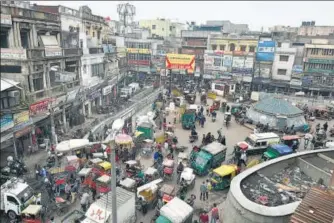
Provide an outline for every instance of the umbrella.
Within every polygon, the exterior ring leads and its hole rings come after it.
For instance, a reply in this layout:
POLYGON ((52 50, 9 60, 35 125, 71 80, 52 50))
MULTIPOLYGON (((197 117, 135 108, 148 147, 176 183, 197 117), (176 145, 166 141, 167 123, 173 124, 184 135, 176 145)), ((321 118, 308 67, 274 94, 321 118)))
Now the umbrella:
POLYGON ((59 152, 66 152, 78 149, 85 147, 89 145, 89 140, 87 139, 70 139, 72 140, 68 140, 60 142, 56 147, 56 151, 59 152))
POLYGON ((118 144, 128 144, 132 143, 132 137, 126 134, 118 134, 117 136, 116 134, 115 141, 118 144))

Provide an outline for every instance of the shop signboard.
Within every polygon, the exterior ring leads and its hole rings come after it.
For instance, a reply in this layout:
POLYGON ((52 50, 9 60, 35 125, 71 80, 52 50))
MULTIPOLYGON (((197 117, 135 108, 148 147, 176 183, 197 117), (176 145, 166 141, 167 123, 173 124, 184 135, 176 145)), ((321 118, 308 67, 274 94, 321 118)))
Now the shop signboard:
POLYGON ((254 63, 254 58, 252 57, 247 57, 245 58, 244 67, 247 68, 253 69, 254 63))
POLYGON ((4 25, 10 25, 11 27, 12 23, 12 20, 11 15, 7 14, 5 14, 1 13, 1 24, 4 25))
POLYGON ((27 58, 26 49, 17 49, 5 48, 1 48, 1 59, 20 60, 26 60, 27 58))
POLYGON ((17 131, 22 129, 32 124, 32 120, 30 119, 30 115, 29 111, 22 111, 24 112, 17 113, 13 115, 14 119, 14 131, 17 131))
POLYGON ((196 69, 194 75, 196 77, 200 77, 200 67, 196 67, 196 69))
POLYGON ((62 49, 58 47, 54 48, 45 48, 45 57, 62 57, 62 49))
POLYGON ((138 54, 151 54, 151 50, 150 49, 146 49, 132 48, 127 48, 127 52, 129 53, 138 54))
POLYGON ((53 101, 53 100, 49 98, 32 104, 29 106, 30 115, 35 115, 47 112, 49 108, 49 103, 53 101))
POLYGON ((292 69, 292 73, 295 74, 303 73, 303 66, 301 65, 294 65, 292 69))
POLYGON ((167 54, 166 57, 166 68, 169 69, 174 69, 187 70, 189 74, 190 73, 193 73, 195 68, 195 55, 179 54, 167 54))
POLYGON ((131 65, 143 65, 147 66, 150 65, 150 61, 148 60, 128 60, 128 64, 131 65))
POLYGON ((254 72, 254 75, 260 77, 264 78, 268 78, 270 77, 271 69, 269 68, 260 68, 260 71, 259 68, 256 68, 254 72))
POLYGON ((12 114, 6 114, 2 115, 0 119, 1 119, 1 132, 2 132, 14 127, 14 123, 13 116, 12 114))
POLYGON ((233 57, 232 68, 236 68, 241 69, 239 68, 244 68, 244 66, 245 58, 243 57, 233 57))
POLYGON ((274 61, 275 50, 276 46, 276 42, 274 41, 259 41, 257 49, 256 58, 257 61, 274 61))
POLYGON ((103 88, 102 91, 102 95, 105 95, 103 96, 108 95, 112 92, 112 86, 110 85, 108 86, 103 88))
POLYGON ((233 67, 232 66, 232 55, 224 55, 223 58, 223 66, 227 68, 233 67))

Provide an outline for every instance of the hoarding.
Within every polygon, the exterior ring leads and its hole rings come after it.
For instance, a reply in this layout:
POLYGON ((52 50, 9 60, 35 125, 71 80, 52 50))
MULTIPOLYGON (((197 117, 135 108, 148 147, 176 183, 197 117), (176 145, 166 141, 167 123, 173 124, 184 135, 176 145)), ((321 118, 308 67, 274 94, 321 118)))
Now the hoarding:
POLYGON ((30 115, 29 111, 24 111, 20 113, 18 113, 13 115, 14 123, 14 130, 17 131, 21 130, 28 126, 32 124, 32 120, 30 119, 30 115))
POLYGON ((7 14, 2 14, 1 12, 1 24, 6 25, 10 25, 11 27, 12 23, 12 20, 11 15, 7 14))
POLYGON ((146 66, 150 65, 150 61, 148 60, 128 60, 128 64, 131 65, 142 65, 146 66))
POLYGON ((1 48, 1 59, 19 60, 26 60, 27 58, 26 49, 17 49, 5 48, 1 48))
POLYGON ((14 127, 13 115, 11 114, 5 114, 1 116, 0 121, 1 119, 1 125, 0 123, 1 128, 1 132, 5 131, 13 127, 14 127))
POLYGON ((227 68, 233 67, 232 66, 232 55, 224 55, 223 58, 223 66, 227 68))
POLYGON ((233 57, 232 69, 233 68, 243 68, 244 66, 245 58, 243 57, 233 57))
POLYGON ((167 54, 166 57, 166 68, 169 69, 174 69, 187 70, 189 74, 190 73, 194 73, 195 65, 195 55, 177 54, 167 54))
POLYGON ((254 63, 254 58, 252 57, 246 57, 245 60, 244 66, 245 68, 249 68, 253 69, 254 63))
POLYGON ((30 115, 36 115, 38 114, 47 112, 49 107, 49 103, 52 102, 52 99, 47 99, 31 104, 29 107, 30 115))
POLYGON ((58 48, 45 48, 45 57, 61 57, 62 55, 62 49, 57 47, 58 48))
POLYGON ((276 42, 274 41, 259 41, 256 56, 256 60, 259 61, 273 61, 274 59, 275 50, 276 46, 276 42))
POLYGON ((151 50, 150 49, 146 49, 132 48, 127 48, 127 52, 129 53, 140 54, 151 54, 151 50))

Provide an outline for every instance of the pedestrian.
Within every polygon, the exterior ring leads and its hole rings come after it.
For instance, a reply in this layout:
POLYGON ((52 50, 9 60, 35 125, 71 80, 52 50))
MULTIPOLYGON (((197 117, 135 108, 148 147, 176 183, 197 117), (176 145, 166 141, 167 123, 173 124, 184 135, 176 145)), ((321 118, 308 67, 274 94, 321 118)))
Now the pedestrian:
POLYGON ((207 178, 206 183, 207 188, 206 197, 207 201, 208 199, 209 192, 211 192, 212 188, 212 187, 211 183, 207 178))
POLYGON ((209 223, 209 217, 208 213, 204 211, 204 212, 201 213, 199 218, 200 222, 201 223, 209 223))
POLYGON ((211 210, 211 223, 216 223, 219 218, 219 211, 217 207, 217 204, 215 203, 212 205, 214 206, 211 210))
POLYGON ((67 183, 65 185, 65 190, 66 200, 69 201, 70 196, 71 186, 67 180, 67 183))
POLYGON ((71 190, 71 201, 72 205, 74 203, 76 199, 76 195, 78 191, 79 187, 79 185, 78 180, 76 180, 71 190))
POLYGON ((202 143, 204 145, 206 140, 206 136, 207 135, 203 134, 202 143))
POLYGON ((325 132, 326 133, 328 129, 328 123, 326 121, 323 126, 323 128, 325 132))
POLYGON ((203 114, 204 110, 203 106, 201 106, 200 109, 201 114, 203 114))
POLYGON ((95 201, 97 192, 95 188, 92 187, 91 189, 92 193, 92 197, 93 201, 95 201))
POLYGON ((207 116, 210 116, 210 106, 208 105, 206 109, 206 112, 207 116))
POLYGON ((202 186, 201 184, 200 189, 200 200, 204 199, 202 200, 205 201, 206 191, 207 193, 207 186, 203 180, 202 186))
POLYGON ((165 140, 164 145, 165 152, 167 155, 168 151, 169 145, 167 140, 165 140))
POLYGON ((247 164, 247 156, 245 151, 242 151, 240 159, 240 165, 239 165, 240 167, 242 163, 243 164, 246 166, 247 166, 246 162, 247 164))
POLYGON ((226 112, 229 112, 230 108, 230 106, 228 104, 226 107, 226 112))
POLYGON ((84 212, 88 211, 87 210, 88 205, 89 203, 89 199, 90 195, 86 192, 84 192, 80 201, 81 206, 84 212))

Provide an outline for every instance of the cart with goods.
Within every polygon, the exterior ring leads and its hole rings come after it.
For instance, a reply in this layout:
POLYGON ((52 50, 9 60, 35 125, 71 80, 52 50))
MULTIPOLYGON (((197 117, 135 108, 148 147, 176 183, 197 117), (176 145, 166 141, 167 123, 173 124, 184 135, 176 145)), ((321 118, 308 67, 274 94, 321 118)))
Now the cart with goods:
POLYGON ((170 159, 165 159, 162 164, 163 166, 164 179, 168 180, 172 180, 173 179, 174 165, 174 160, 170 159))
POLYGON ((136 181, 134 179, 130 178, 126 178, 120 181, 120 186, 125 189, 129 191, 134 192, 136 191, 136 181))
POLYGON ((137 188, 137 197, 142 199, 147 202, 148 206, 149 209, 153 209, 156 207, 158 199, 159 184, 164 181, 162 179, 158 179, 144 185, 137 188))

